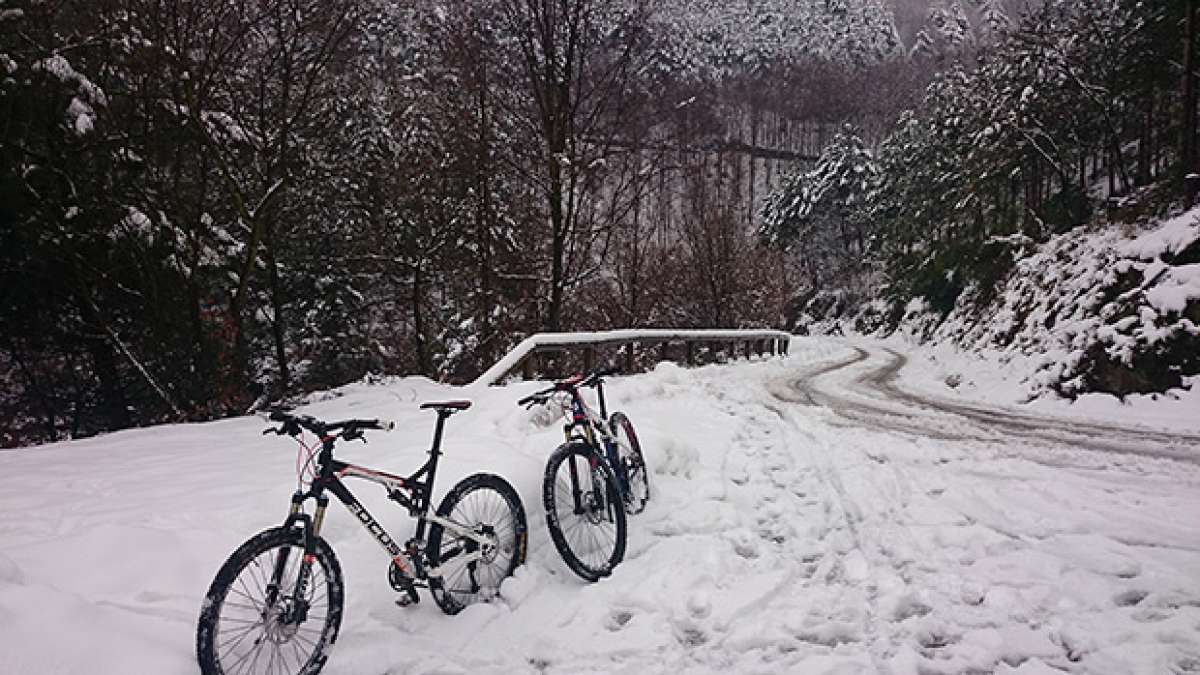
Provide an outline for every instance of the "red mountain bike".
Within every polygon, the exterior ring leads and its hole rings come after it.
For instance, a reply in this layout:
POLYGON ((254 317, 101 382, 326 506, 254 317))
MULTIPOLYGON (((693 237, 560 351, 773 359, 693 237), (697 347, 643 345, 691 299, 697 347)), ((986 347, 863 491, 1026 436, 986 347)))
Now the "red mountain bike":
POLYGON ((564 427, 565 442, 552 453, 547 462, 543 485, 543 495, 548 528, 556 547, 569 567, 582 578, 592 582, 608 575, 623 558, 626 545, 626 514, 636 514, 644 509, 650 498, 649 474, 638 438, 628 417, 622 412, 607 413, 603 389, 604 378, 616 373, 616 369, 599 369, 585 376, 578 375, 521 399, 517 404, 529 407, 554 400, 559 403, 568 422, 564 427), (585 403, 580 388, 596 388, 600 414, 585 403))

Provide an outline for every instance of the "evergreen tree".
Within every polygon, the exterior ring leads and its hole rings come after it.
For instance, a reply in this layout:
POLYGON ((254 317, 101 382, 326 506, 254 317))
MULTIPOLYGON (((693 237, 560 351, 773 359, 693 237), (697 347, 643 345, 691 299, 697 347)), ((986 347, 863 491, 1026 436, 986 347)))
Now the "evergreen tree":
POLYGON ((813 287, 859 280, 862 270, 869 235, 863 210, 868 195, 879 174, 875 159, 855 129, 847 125, 831 139, 812 171, 791 174, 780 189, 771 194, 763 208, 760 236, 769 245, 794 253, 798 256, 813 287))

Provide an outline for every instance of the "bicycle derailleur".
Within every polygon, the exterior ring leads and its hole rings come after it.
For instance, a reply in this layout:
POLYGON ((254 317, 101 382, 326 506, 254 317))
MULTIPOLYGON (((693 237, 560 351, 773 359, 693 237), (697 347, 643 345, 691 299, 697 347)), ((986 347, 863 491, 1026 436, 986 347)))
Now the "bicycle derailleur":
MULTIPOLYGON (((395 601, 399 606, 404 607, 419 603, 419 596, 416 590, 418 586, 424 587, 424 584, 419 584, 412 575, 402 568, 394 560, 389 564, 388 577, 389 583, 395 591, 403 594, 395 601)), ((409 560, 417 567, 416 572, 418 576, 422 576, 421 562, 422 552, 418 542, 411 540, 406 544, 406 554, 409 560)))

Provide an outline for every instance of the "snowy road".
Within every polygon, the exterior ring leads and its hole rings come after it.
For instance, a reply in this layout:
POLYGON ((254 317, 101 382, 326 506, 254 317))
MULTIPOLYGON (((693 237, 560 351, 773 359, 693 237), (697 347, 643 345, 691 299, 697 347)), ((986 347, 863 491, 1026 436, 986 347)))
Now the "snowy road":
POLYGON ((1200 464, 1200 434, 1158 430, 1142 425, 1120 425, 1026 413, 998 407, 937 398, 903 390, 895 383, 899 372, 909 360, 891 348, 876 347, 873 353, 855 345, 851 355, 802 374, 791 384, 795 395, 776 390, 777 395, 784 400, 828 407, 846 419, 860 424, 928 438, 1011 444, 1014 438, 1031 443, 1054 446, 1063 445, 1090 451, 1173 459, 1200 464))
MULTIPOLYGON (((570 575, 547 538, 539 496, 542 465, 558 439, 558 421, 546 411, 523 412, 512 403, 535 384, 474 391, 476 407, 450 421, 442 492, 464 474, 484 469, 505 475, 521 492, 531 525, 530 560, 504 588, 505 601, 445 618, 431 602, 399 610, 385 579, 386 562, 345 511, 332 512, 325 533, 341 559, 348 586, 346 620, 326 673, 368 675, 411 673, 1055 673, 1200 673, 1200 446, 1195 438, 1130 427, 1132 421, 1089 423, 912 394, 892 378, 906 360, 878 344, 796 339, 791 358, 685 370, 664 364, 651 374, 614 379, 608 399, 637 425, 653 469, 654 499, 645 513, 632 519, 628 557, 610 579, 588 586, 570 575)), ((260 421, 246 419, 125 432, 98 439, 0 455, 0 473, 33 488, 0 492, 0 673, 193 673, 195 617, 202 594, 218 564, 240 540, 282 518, 290 485, 292 454, 282 441, 259 437, 260 421)), ((306 411, 324 417, 379 415, 397 417, 403 432, 346 449, 348 459, 402 472, 419 464, 432 422, 414 403, 456 393, 417 377, 380 386, 356 385, 306 411)), ((364 492, 359 496, 393 533, 405 538, 408 523, 364 492)))

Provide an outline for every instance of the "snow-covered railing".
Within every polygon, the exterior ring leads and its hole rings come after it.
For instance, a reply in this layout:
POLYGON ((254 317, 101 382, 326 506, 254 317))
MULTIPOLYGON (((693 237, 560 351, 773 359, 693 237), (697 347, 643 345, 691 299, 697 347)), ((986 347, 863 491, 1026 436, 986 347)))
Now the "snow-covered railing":
POLYGON ((786 355, 791 334, 776 330, 719 329, 694 330, 676 329, 625 329, 595 332, 537 333, 525 339, 471 384, 484 386, 496 384, 519 367, 523 367, 526 379, 532 379, 534 363, 537 354, 547 352, 559 353, 569 349, 581 349, 583 353, 583 369, 590 370, 595 362, 596 349, 600 347, 616 347, 624 351, 626 371, 633 371, 635 349, 637 345, 653 345, 659 347, 663 359, 667 361, 671 345, 681 345, 684 349, 679 355, 683 361, 690 365, 696 361, 696 344, 724 344, 726 357, 736 358, 740 352, 748 357, 751 353, 786 355))

